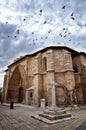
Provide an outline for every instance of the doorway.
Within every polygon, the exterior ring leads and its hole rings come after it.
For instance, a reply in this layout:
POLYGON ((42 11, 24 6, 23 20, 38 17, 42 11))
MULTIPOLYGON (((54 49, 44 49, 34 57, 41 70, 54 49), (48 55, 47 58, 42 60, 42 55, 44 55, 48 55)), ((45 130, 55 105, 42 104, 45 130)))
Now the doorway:
POLYGON ((23 99, 23 91, 24 93, 23 87, 20 87, 19 89, 18 102, 21 103, 22 103, 23 99))
POLYGON ((33 90, 29 90, 31 91, 28 91, 28 102, 29 100, 28 104, 31 105, 33 104, 33 90))

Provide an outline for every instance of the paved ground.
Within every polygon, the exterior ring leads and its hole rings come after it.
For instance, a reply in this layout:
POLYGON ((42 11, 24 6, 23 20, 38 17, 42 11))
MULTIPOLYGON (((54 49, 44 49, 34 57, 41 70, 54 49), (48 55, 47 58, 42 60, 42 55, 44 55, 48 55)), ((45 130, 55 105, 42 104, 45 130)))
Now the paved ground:
POLYGON ((81 109, 76 110, 72 110, 71 113, 73 116, 77 116, 77 118, 71 120, 58 123, 51 125, 49 125, 33 118, 32 119, 31 115, 41 113, 42 111, 42 109, 41 108, 37 108, 24 105, 18 105, 20 104, 15 105, 14 109, 10 109, 9 105, 5 105, 7 104, 3 105, 0 105, 0 130, 86 130, 86 110, 79 110, 81 109))

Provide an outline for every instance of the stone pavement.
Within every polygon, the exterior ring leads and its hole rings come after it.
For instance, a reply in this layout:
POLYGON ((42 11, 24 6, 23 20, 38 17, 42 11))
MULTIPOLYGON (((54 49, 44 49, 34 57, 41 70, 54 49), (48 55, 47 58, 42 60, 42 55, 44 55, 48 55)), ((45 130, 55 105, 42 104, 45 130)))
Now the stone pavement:
POLYGON ((80 126, 75 129, 77 130, 86 130, 86 121, 84 122, 80 125, 80 126))
POLYGON ((73 116, 77 116, 77 118, 71 120, 58 123, 51 125, 49 125, 33 118, 30 116, 36 114, 41 113, 43 109, 42 108, 38 108, 25 105, 17 104, 15 104, 14 109, 10 109, 9 104, 7 104, 1 105, 0 103, 0 130, 82 130, 81 127, 83 127, 83 130, 86 130, 86 124, 85 126, 86 120, 86 110, 82 110, 78 109, 76 110, 72 110, 71 113, 73 116))

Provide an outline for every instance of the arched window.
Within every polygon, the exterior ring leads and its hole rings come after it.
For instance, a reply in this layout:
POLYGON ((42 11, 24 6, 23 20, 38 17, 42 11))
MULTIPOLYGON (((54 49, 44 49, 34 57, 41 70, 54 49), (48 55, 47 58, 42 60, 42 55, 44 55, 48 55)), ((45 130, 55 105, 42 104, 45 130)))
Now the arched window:
POLYGON ((74 73, 78 73, 78 66, 76 65, 74 66, 73 67, 74 73))
POLYGON ((47 58, 45 56, 43 59, 43 70, 46 71, 47 71, 47 58))

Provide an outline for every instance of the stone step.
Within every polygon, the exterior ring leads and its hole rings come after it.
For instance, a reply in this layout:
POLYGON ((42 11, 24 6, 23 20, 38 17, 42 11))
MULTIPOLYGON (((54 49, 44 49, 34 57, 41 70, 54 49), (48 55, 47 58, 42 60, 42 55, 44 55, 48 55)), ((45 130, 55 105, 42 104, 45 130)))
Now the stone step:
POLYGON ((58 110, 56 111, 47 109, 43 111, 45 115, 46 114, 53 115, 57 115, 66 114, 66 111, 64 110, 58 110))
POLYGON ((75 118, 77 118, 73 116, 60 119, 52 120, 50 120, 41 116, 37 115, 32 115, 31 117, 38 120, 48 124, 55 124, 56 123, 65 121, 70 120, 75 118))
POLYGON ((42 117, 43 117, 49 120, 56 120, 66 118, 71 117, 71 114, 69 113, 67 113, 59 115, 51 115, 42 113, 38 115, 42 117))

